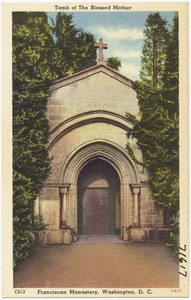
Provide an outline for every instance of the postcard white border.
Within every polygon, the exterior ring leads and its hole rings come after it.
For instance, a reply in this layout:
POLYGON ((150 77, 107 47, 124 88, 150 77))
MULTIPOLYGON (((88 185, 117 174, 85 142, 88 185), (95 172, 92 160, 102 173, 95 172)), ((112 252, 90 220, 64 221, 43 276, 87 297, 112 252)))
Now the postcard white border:
MULTIPOLYGON (((12 256, 12 161, 12 80, 12 62, 11 58, 12 54, 12 11, 56 11, 54 6, 61 2, 62 6, 66 3, 71 9, 71 13, 74 6, 78 7, 79 3, 89 7, 88 11, 91 11, 90 7, 91 3, 95 4, 95 1, 77 1, 73 2, 69 1, 57 1, 51 2, 43 1, 33 2, 24 1, 14 2, 4 1, 2 4, 2 43, 3 47, 2 52, 2 160, 3 171, 2 176, 3 198, 2 202, 3 216, 3 232, 2 236, 3 248, 3 297, 24 298, 35 297, 39 298, 60 297, 64 297, 61 295, 41 295, 37 294, 37 289, 29 289, 25 288, 26 294, 16 294, 13 285, 12 256)), ((188 147, 189 141, 188 128, 189 118, 188 114, 189 110, 189 106, 188 55, 188 26, 189 28, 188 12, 189 2, 176 1, 166 2, 167 1, 157 2, 152 1, 144 2, 96 2, 96 4, 102 6, 105 4, 114 3, 118 5, 126 5, 131 6, 131 11, 179 11, 179 17, 180 57, 180 171, 180 200, 180 209, 181 213, 180 218, 180 246, 187 245, 187 254, 189 257, 189 162, 189 154, 188 147)), ((149 295, 147 292, 148 289, 142 289, 146 293, 141 295, 137 294, 136 297, 147 298, 165 297, 166 298, 179 298, 188 297, 189 283, 189 278, 180 277, 180 293, 173 294, 171 289, 151 289, 153 294, 149 295)), ((63 290, 50 288, 41 290, 63 290)), ((99 293, 99 297, 106 297, 99 293)), ((131 289, 136 291, 139 289, 131 289)))

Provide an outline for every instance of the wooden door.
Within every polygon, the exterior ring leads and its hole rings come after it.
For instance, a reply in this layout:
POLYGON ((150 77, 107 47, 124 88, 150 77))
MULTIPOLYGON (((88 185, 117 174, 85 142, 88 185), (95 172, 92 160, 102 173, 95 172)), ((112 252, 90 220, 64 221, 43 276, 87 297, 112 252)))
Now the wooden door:
POLYGON ((83 234, 88 235, 101 235, 108 234, 109 232, 109 189, 107 188, 87 188, 84 192, 82 201, 83 217, 83 234))

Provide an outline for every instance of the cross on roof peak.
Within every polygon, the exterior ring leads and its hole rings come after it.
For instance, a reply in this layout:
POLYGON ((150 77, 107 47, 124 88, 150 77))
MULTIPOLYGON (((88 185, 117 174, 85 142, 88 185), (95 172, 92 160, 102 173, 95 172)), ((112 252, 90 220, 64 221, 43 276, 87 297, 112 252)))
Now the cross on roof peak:
POLYGON ((99 49, 98 54, 98 63, 104 63, 103 50, 103 49, 107 49, 108 47, 109 46, 105 43, 103 43, 103 39, 101 38, 99 38, 99 42, 95 42, 94 45, 95 47, 99 49))

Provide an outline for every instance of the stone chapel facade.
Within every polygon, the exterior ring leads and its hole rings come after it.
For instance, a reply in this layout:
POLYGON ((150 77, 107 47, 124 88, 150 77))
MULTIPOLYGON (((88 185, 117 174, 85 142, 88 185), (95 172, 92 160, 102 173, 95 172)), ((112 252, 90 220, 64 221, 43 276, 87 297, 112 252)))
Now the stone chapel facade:
MULTIPOLYGON (((163 211, 159 205, 154 202, 147 184, 147 174, 142 172, 142 168, 131 159, 126 149, 127 134, 134 124, 125 116, 127 112, 137 116, 139 110, 136 94, 132 87, 132 81, 119 73, 108 67, 100 60, 98 64, 90 68, 57 81, 50 89, 47 114, 50 126, 50 133, 48 149, 52 162, 52 171, 44 185, 39 196, 35 202, 35 215, 41 214, 44 221, 48 226, 41 237, 45 244, 67 244, 77 240, 79 235, 98 235, 119 234, 122 240, 137 241, 144 241, 150 238, 150 233, 159 225, 164 223, 163 211)), ((141 154, 135 140, 128 140, 136 155, 140 160, 141 154)))

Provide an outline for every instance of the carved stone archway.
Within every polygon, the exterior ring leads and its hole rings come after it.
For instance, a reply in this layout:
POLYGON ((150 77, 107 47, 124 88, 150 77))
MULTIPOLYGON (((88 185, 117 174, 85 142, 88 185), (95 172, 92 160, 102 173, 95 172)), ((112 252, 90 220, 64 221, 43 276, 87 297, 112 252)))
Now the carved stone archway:
POLYGON ((134 220, 133 212, 134 208, 132 191, 131 190, 131 184, 139 184, 140 180, 138 172, 135 165, 128 155, 126 151, 117 145, 106 140, 94 140, 82 145, 78 147, 69 155, 64 163, 62 175, 61 182, 70 184, 67 195, 67 213, 66 217, 67 221, 67 225, 72 229, 77 230, 77 182, 79 174, 84 166, 91 161, 96 159, 100 159, 105 161, 111 165, 116 171, 119 177, 120 183, 121 214, 121 236, 123 232, 123 228, 127 227, 129 224, 133 224, 133 218, 134 220))

